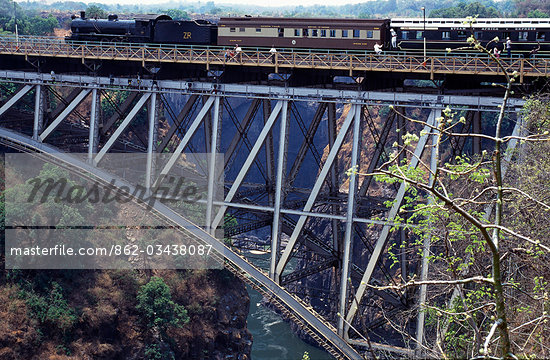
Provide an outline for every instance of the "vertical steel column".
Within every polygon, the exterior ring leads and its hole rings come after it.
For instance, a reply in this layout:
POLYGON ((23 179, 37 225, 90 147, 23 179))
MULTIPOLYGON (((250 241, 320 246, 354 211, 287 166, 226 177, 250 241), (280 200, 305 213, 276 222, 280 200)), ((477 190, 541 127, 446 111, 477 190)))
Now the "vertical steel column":
POLYGON ((44 111, 44 94, 42 90, 42 85, 38 84, 35 87, 35 101, 34 118, 33 135, 33 139, 38 141, 40 132, 41 132, 43 127, 44 111))
MULTIPOLYGON (((212 122, 211 113, 210 111, 206 113, 206 114, 203 121, 204 121, 204 131, 205 153, 208 153, 207 154, 211 152, 211 146, 214 146, 211 144, 212 126, 212 122)), ((207 102, 207 97, 203 95, 202 99, 203 105, 207 102)), ((218 97, 216 97, 214 101, 218 100, 219 101, 218 97)))
POLYGON ((92 98, 90 118, 89 134, 88 147, 88 161, 91 165, 93 162, 93 157, 97 152, 98 146, 99 126, 100 104, 100 97, 98 94, 98 89, 94 87, 92 90, 92 98))
MULTIPOLYGON (((269 206, 274 206, 274 185, 276 181, 275 174, 277 170, 275 170, 274 159, 274 150, 273 135, 273 131, 270 131, 267 136, 265 143, 266 161, 267 183, 266 183, 268 195, 268 202, 269 206)), ((264 100, 263 116, 264 120, 264 127, 268 120, 271 106, 270 105, 270 100, 264 100)), ((284 104, 284 111, 286 114, 288 104, 284 104)))
MULTIPOLYGON (((400 235, 400 246, 399 248, 401 252, 400 257, 401 276, 404 282, 407 282, 408 270, 407 255, 406 251, 407 247, 401 247, 401 245, 407 241, 405 229, 401 228, 399 231, 400 235)), ((407 131, 406 126, 406 122, 404 117, 405 113, 405 108, 399 107, 395 110, 397 110, 397 142, 400 149, 404 145, 404 141, 403 137, 407 131)), ((403 160, 406 160, 406 152, 400 152, 398 158, 399 164, 402 164, 403 160)), ((407 293, 405 290, 404 295, 406 299, 407 293)), ((407 218, 406 214, 402 215, 407 218)))
MULTIPOLYGON (((419 302, 419 310, 417 324, 416 341, 417 339, 417 351, 421 351, 422 347, 424 335, 425 313, 425 303, 427 295, 427 285, 423 283, 420 287, 419 302)), ((431 136, 431 142, 432 146, 431 151, 430 172, 430 184, 434 184, 435 178, 434 174, 437 170, 439 157, 439 142, 440 134, 438 130, 432 129, 433 132, 431 136)), ((431 237, 427 236, 424 240, 423 246, 422 257, 421 282, 425 282, 427 280, 429 265, 428 256, 429 258, 431 243, 431 237)), ((437 128, 438 124, 437 119, 441 118, 441 109, 433 109, 432 112, 436 120, 435 125, 437 128)), ((428 200, 428 205, 433 204, 434 200, 433 196, 430 196, 428 200)))
MULTIPOLYGON (((328 136, 329 152, 333 147, 335 142, 337 130, 336 121, 336 107, 334 103, 328 103, 327 108, 327 114, 328 136)), ((338 197, 339 189, 338 164, 338 158, 335 158, 334 162, 330 171, 330 196, 338 197)), ((339 229, 340 220, 332 219, 331 223, 332 230, 333 246, 334 250, 338 253, 341 247, 340 240, 340 227, 339 229)), ((337 200, 333 202, 332 209, 333 214, 338 214, 340 210, 337 200)))
POLYGON ((206 210, 206 231, 212 235, 214 235, 215 230, 212 226, 212 213, 214 194, 214 182, 216 178, 216 160, 218 152, 219 142, 219 129, 221 128, 220 123, 220 97, 215 95, 214 104, 214 113, 212 121, 210 148, 209 166, 208 175, 207 209, 206 210))
MULTIPOLYGON (((346 222, 343 253, 342 268, 342 272, 340 284, 339 311, 340 315, 338 321, 338 334, 344 338, 344 319, 346 314, 347 304, 348 276, 349 278, 350 261, 352 252, 353 232, 353 220, 355 209, 355 196, 357 185, 357 174, 352 170, 349 181, 348 199, 346 217, 346 222)), ((359 143, 362 105, 354 105, 353 111, 355 112, 351 161, 350 169, 355 169, 358 165, 358 155, 360 152, 359 143)))
POLYGON ((149 99, 148 113, 149 117, 148 138, 147 156, 145 185, 146 189, 150 190, 151 186, 154 169, 154 164, 153 154, 156 148, 157 110, 157 94, 153 91, 149 99))
POLYGON ((271 249, 270 276, 271 279, 275 280, 275 271, 279 253, 279 238, 281 233, 280 228, 280 214, 281 202, 283 195, 283 187, 286 170, 288 135, 287 129, 288 123, 288 101, 284 101, 282 109, 278 153, 276 175, 273 222, 272 226, 271 249))

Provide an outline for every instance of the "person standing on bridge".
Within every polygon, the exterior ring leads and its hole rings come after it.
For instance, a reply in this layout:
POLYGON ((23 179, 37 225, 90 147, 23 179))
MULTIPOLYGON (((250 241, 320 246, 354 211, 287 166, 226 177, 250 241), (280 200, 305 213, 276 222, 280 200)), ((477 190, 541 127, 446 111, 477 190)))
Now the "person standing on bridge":
POLYGON ((511 58, 511 53, 512 43, 509 37, 508 36, 506 42, 506 46, 507 54, 508 58, 511 58))
POLYGON ((392 49, 396 49, 397 47, 397 35, 396 31, 392 28, 390 29, 391 37, 391 45, 392 49))
POLYGON ((235 50, 235 55, 240 63, 242 59, 242 49, 238 43, 235 47, 234 52, 235 50))
POLYGON ((269 51, 269 52, 271 56, 272 63, 275 64, 276 60, 276 55, 277 51, 275 47, 274 46, 273 44, 272 47, 269 51))

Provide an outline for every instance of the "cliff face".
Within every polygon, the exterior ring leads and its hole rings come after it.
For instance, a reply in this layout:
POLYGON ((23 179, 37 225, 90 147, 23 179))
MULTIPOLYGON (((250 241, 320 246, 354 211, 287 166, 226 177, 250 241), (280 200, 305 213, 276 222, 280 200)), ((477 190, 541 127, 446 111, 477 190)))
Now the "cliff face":
POLYGON ((0 285, 0 315, 3 319, 0 325, 0 359, 195 359, 249 359, 252 341, 251 336, 246 327, 249 299, 243 283, 225 270, 204 271, 170 271, 154 272, 170 287, 172 299, 176 304, 183 305, 191 321, 181 327, 169 326, 164 333, 148 328, 140 312, 136 309, 137 301, 136 296, 141 286, 147 282, 151 274, 128 271, 92 271, 4 272, 0 285))

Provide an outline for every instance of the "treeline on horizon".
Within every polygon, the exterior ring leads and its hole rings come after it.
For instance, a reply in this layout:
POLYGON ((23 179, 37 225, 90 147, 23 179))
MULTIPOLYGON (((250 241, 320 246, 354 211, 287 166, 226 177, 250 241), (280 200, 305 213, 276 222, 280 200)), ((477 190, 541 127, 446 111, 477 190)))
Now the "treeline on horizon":
POLYGON ((41 1, 27 1, 19 3, 8 0, 0 0, 0 33, 14 33, 17 21, 19 35, 48 35, 53 33, 53 29, 59 27, 67 28, 70 21, 69 13, 77 14, 85 9, 90 17, 104 18, 109 12, 129 16, 140 13, 165 13, 176 19, 187 19, 200 17, 215 19, 221 16, 234 16, 251 15, 293 17, 327 17, 384 18, 422 16, 422 7, 426 8, 426 17, 465 17, 469 16, 490 17, 550 17, 550 0, 505 0, 499 1, 483 0, 375 0, 339 6, 316 5, 312 6, 263 7, 244 5, 215 4, 214 1, 182 3, 175 1, 150 5, 140 4, 125 5, 117 4, 87 3, 75 1, 62 1, 46 4, 41 1))
POLYGON ((232 4, 217 4, 212 1, 202 2, 163 2, 159 0, 159 3, 150 5, 137 3, 129 5, 113 4, 105 4, 98 2, 59 1, 48 5, 40 1, 29 1, 20 3, 23 8, 29 10, 45 10, 80 11, 94 5, 108 13, 157 13, 169 10, 177 10, 192 14, 202 14, 222 16, 231 15, 255 15, 297 17, 329 17, 333 16, 367 18, 422 16, 422 7, 426 8, 428 17, 461 17, 478 15, 482 17, 550 17, 550 2, 546 0, 504 0, 500 1, 484 0, 373 0, 360 3, 337 6, 326 6, 328 5, 268 7, 232 4))

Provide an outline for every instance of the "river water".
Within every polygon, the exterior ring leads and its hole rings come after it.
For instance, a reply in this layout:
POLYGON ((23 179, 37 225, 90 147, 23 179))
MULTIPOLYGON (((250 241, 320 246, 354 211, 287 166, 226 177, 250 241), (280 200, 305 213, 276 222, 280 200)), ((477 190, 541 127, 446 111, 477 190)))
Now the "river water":
POLYGON ((289 323, 283 321, 279 315, 266 307, 261 305, 262 295, 247 285, 247 289, 250 297, 250 309, 247 321, 248 330, 253 334, 253 342, 251 356, 253 360, 301 360, 305 351, 307 351, 311 360, 326 360, 333 359, 330 355, 322 350, 304 342, 291 331, 289 323))
MULTIPOLYGON (((304 342, 291 331, 290 324, 283 321, 279 315, 270 309, 261 305, 262 301, 262 295, 258 292, 247 285, 247 289, 250 297, 250 308, 247 320, 247 326, 253 337, 253 342, 251 354, 252 360, 301 360, 305 351, 307 351, 311 360, 326 360, 333 359, 328 353, 323 350, 304 342)), ((262 267, 268 266, 270 258, 269 252, 265 254, 257 255, 248 258, 256 265, 262 267)), ((296 264, 291 260, 287 267, 292 270, 296 264)))

